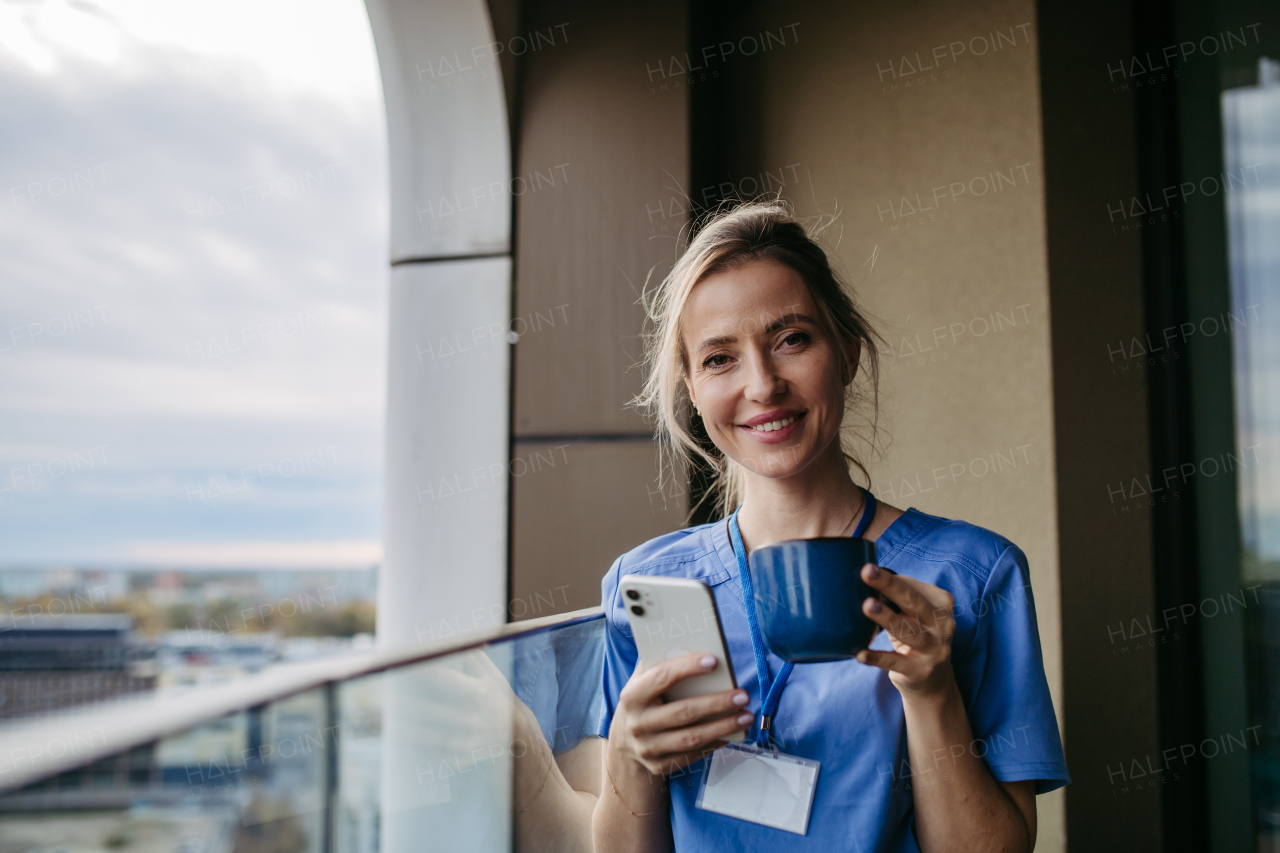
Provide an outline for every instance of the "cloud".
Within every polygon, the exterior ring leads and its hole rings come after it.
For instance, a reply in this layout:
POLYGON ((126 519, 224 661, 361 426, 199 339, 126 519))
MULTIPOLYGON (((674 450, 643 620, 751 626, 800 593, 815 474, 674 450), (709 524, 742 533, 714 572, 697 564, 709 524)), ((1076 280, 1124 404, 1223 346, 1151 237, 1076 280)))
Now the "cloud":
POLYGON ((369 74, 373 46, 363 3, 346 0, 225 0, 201 3, 166 0, 113 0, 106 2, 47 0, 40 3, 0 2, 0 46, 27 70, 45 75, 60 74, 68 64, 86 60, 108 67, 119 78, 148 73, 148 62, 157 52, 170 51, 179 57, 178 69, 187 77, 228 80, 239 77, 284 98, 308 94, 359 108, 380 97, 376 73, 369 74))
MULTIPOLYGON (((372 541, 378 536, 385 365, 387 205, 385 133, 372 48, 359 2, 345 3, 336 20, 359 23, 341 38, 330 24, 306 22, 313 6, 290 6, 296 17, 261 12, 261 4, 208 7, 228 19, 194 50, 199 20, 145 23, 147 3, 103 5, 85 31, 109 27, 119 46, 117 58, 78 48, 75 33, 51 37, 66 22, 21 8, 22 31, 0 43, 0 316, 0 560, 40 560, 122 555, 137 541, 372 541), (236 497, 208 498, 210 480, 232 480, 296 454, 327 453, 325 465, 250 481, 236 497), (328 61, 358 79, 327 92, 315 70, 328 61), (23 38, 50 54, 48 63, 13 51, 23 38), (101 446, 99 463, 66 467, 101 446), (233 51, 237 29, 257 29, 233 51)), ((14 18, 14 7, 0 5, 0 17, 14 18)))

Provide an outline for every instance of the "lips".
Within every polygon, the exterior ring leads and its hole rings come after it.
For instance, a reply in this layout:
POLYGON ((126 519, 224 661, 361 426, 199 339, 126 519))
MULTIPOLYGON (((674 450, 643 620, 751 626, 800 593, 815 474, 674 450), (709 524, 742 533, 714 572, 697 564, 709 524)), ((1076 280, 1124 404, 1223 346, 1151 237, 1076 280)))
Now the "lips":
POLYGON ((800 427, 800 423, 808 413, 796 410, 779 409, 752 418, 738 426, 750 433, 753 439, 768 444, 780 443, 788 440, 800 427))
POLYGON ((758 432, 769 432, 781 430, 796 421, 798 416, 793 415, 781 420, 776 420, 761 424, 749 427, 752 430, 758 432))
POLYGON ((792 422, 804 416, 805 412, 800 410, 786 409, 777 409, 752 417, 739 425, 752 429, 768 426, 774 430, 784 428, 792 422))

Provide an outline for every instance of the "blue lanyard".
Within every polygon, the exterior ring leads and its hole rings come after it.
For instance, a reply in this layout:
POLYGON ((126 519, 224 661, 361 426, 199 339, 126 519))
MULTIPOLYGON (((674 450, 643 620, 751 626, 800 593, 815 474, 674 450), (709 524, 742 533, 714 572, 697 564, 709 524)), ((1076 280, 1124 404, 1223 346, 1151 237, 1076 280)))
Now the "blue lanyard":
MULTIPOLYGON (((795 665, 787 661, 780 670, 775 680, 770 676, 764 644, 760 630, 752 582, 745 549, 737 520, 737 509, 729 519, 730 537, 737 561, 744 604, 762 696, 761 714, 756 739, 757 746, 766 748, 781 695, 795 665)), ((864 534, 875 514, 876 498, 864 488, 865 505, 859 521, 851 537, 858 538, 864 534)))

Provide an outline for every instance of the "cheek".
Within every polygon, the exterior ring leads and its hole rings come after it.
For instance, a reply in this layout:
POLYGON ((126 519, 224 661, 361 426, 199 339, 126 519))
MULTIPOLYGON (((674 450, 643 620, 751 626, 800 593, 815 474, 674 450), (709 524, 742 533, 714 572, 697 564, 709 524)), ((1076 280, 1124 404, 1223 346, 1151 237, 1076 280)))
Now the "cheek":
POLYGON ((833 361, 827 364, 822 383, 826 401, 838 414, 843 412, 846 395, 846 390, 842 375, 838 364, 833 361))
POLYGON ((719 393, 714 381, 704 382, 697 399, 705 429, 713 442, 719 446, 738 439, 738 430, 734 425, 737 412, 733 394, 719 393))
POLYGON ((698 406, 705 412, 718 412, 728 418, 732 417, 738 391, 739 390, 732 377, 723 373, 707 373, 696 378, 693 384, 698 406))
POLYGON ((792 379, 792 385, 811 406, 819 406, 839 416, 843 409, 845 401, 845 387, 838 367, 828 359, 822 358, 803 366, 792 379))

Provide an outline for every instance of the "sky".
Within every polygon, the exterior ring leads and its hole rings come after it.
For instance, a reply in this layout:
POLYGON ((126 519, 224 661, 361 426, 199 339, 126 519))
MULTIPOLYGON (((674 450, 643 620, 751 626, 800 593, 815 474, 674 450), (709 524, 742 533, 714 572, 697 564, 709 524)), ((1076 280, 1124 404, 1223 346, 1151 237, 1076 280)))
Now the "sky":
POLYGON ((0 2, 0 565, 99 564, 302 568, 370 565, 380 559, 381 465, 385 380, 388 215, 385 122, 372 36, 361 0, 0 2))

